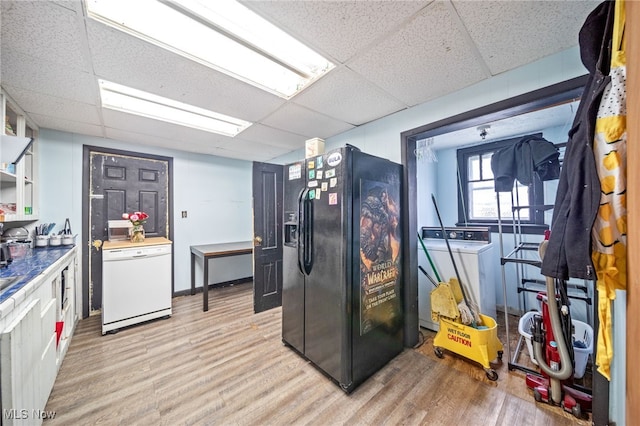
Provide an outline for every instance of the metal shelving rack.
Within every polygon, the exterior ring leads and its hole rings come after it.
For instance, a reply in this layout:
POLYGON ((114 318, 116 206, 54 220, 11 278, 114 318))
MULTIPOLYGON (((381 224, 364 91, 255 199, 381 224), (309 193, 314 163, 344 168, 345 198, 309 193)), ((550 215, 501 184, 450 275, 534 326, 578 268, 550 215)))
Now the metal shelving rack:
MULTIPOLYGON (((513 356, 511 352, 511 348, 509 332, 509 316, 507 298, 506 264, 515 264, 516 270, 517 291, 520 296, 518 308, 523 315, 527 310, 527 304, 526 293, 537 293, 545 290, 545 279, 525 277, 525 266, 534 267, 540 269, 542 262, 537 253, 539 243, 525 242, 523 238, 523 229, 520 211, 527 208, 534 213, 543 213, 554 208, 554 205, 520 205, 516 189, 511 191, 512 217, 512 229, 514 240, 513 248, 508 254, 504 255, 504 246, 503 227, 499 193, 497 199, 498 227, 500 246, 501 272, 504 306, 506 338, 506 353, 508 361, 508 367, 510 371, 516 369, 526 372, 539 373, 527 367, 517 363, 522 346, 524 337, 520 335, 513 356), (526 253, 532 253, 536 256, 527 256, 526 253)), ((586 283, 582 285, 573 283, 567 283, 567 288, 572 290, 567 296, 572 299, 584 301, 587 305, 587 321, 591 324, 591 312, 592 298, 586 283)))

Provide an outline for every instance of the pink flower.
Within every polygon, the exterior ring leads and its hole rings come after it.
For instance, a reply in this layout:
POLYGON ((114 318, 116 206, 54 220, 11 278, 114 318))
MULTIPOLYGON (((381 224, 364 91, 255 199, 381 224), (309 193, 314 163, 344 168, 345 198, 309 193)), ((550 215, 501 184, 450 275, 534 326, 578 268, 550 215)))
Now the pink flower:
POLYGON ((130 220, 131 221, 133 225, 140 225, 144 223, 145 223, 149 216, 149 215, 144 212, 142 212, 136 211, 138 212, 128 213, 123 213, 122 218, 126 220, 130 220))

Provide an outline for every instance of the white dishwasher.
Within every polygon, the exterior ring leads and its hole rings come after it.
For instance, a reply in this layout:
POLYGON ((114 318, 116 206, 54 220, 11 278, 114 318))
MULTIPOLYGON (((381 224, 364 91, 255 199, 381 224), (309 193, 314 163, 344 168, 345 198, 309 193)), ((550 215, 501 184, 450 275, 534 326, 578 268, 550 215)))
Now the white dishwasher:
POLYGON ((102 331, 103 335, 123 327, 162 317, 169 317, 171 313, 171 256, 172 250, 171 241, 165 238, 147 238, 144 243, 131 243, 123 241, 105 242, 103 246, 103 270, 102 331))

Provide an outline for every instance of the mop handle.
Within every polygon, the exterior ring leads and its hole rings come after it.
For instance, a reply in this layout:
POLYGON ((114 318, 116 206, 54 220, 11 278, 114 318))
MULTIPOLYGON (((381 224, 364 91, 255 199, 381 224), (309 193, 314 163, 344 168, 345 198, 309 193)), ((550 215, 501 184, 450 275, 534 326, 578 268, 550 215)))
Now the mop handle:
POLYGON ((426 271, 423 267, 419 265, 418 267, 419 269, 437 289, 438 286, 438 284, 426 271))
POLYGON ((442 282, 442 281, 431 258, 421 237, 419 231, 417 234, 423 250, 425 253, 438 282, 442 282))
POLYGON ((461 292, 465 303, 471 311, 471 308, 468 302, 464 288, 464 286, 461 280, 449 242, 440 214, 437 204, 436 200, 433 194, 431 196, 441 228, 446 245, 451 258, 451 259, 457 279, 460 285, 461 292))

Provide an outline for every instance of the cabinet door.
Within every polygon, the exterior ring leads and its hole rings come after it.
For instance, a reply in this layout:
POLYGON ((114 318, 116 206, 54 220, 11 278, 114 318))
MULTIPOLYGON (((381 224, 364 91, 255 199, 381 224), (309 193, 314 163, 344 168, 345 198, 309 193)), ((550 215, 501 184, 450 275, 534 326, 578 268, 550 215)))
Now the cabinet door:
MULTIPOLYGON (((40 402, 43 400, 39 374, 40 370, 39 366, 42 354, 41 335, 41 315, 40 300, 37 299, 28 304, 20 314, 7 328, 0 336, 0 360, 2 405, 3 409, 26 409, 30 413, 34 410, 44 409, 40 402)), ((9 425, 16 419, 5 419, 9 425)))
POLYGON ((57 361, 55 323, 57 299, 53 298, 45 307, 41 313, 41 346, 43 349, 40 355, 39 367, 40 390, 38 403, 44 408, 54 384, 57 373, 57 361))

